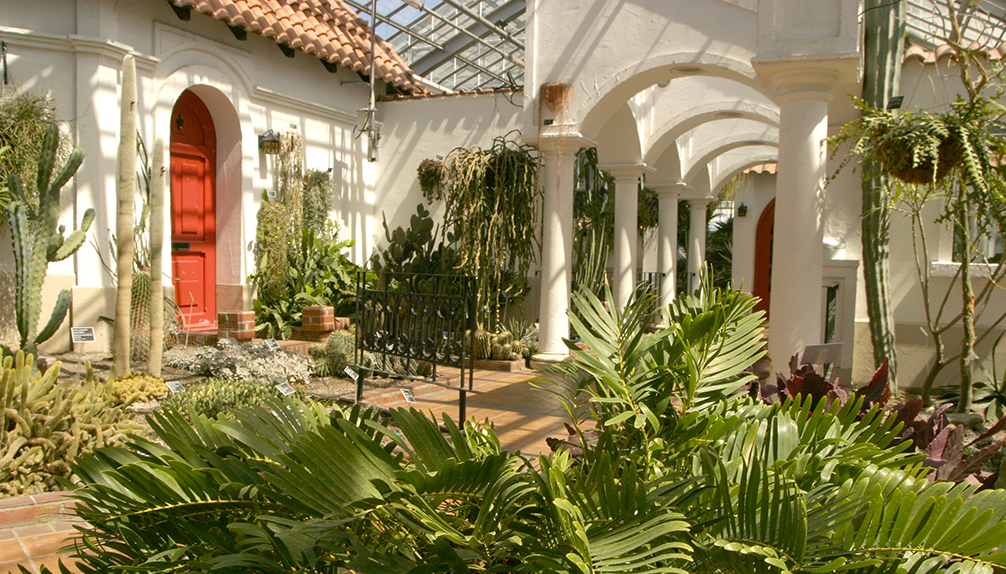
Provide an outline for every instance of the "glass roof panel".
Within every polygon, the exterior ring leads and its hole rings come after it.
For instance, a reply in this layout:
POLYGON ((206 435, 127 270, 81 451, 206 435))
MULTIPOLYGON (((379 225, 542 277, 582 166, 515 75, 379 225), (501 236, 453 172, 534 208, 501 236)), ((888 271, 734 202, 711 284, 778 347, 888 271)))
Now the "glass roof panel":
MULTIPOLYGON (((450 91, 515 87, 523 86, 524 77, 525 0, 408 0, 376 0, 377 34, 389 41, 417 75, 426 80, 427 86, 438 92, 438 86, 450 91)), ((369 23, 373 0, 345 0, 369 23)))

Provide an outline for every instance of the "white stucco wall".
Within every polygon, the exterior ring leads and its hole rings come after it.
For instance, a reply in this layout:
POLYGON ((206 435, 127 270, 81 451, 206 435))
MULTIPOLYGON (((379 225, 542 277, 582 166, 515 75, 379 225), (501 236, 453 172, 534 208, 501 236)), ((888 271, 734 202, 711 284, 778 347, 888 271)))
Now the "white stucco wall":
MULTIPOLYGON (((352 138, 358 109, 367 105, 368 87, 356 73, 343 69, 330 75, 316 58, 298 51, 294 58, 285 58, 274 41, 249 33, 246 41, 237 40, 223 23, 193 11, 190 22, 180 21, 167 3, 144 0, 112 0, 42 1, 29 5, 11 0, 0 0, 0 13, 4 14, 0 36, 7 44, 10 75, 21 89, 50 92, 56 101, 59 118, 66 123, 86 158, 74 181, 65 188, 62 221, 72 230, 87 206, 98 212, 87 243, 74 258, 49 266, 49 276, 66 278, 74 286, 73 325, 97 327, 99 348, 107 343, 108 323, 99 317, 112 315, 105 292, 114 282, 101 261, 111 262, 109 242, 115 211, 115 156, 119 127, 119 88, 122 56, 129 51, 136 55, 138 78, 138 127, 151 153, 155 138, 168 138, 171 109, 181 92, 190 87, 209 107, 217 132, 217 310, 250 306, 250 292, 245 282, 254 265, 252 254, 256 214, 264 189, 275 189, 275 159, 259 154, 257 136, 267 130, 300 132, 304 137, 306 168, 332 169, 337 198, 333 213, 344 222, 346 236, 363 239, 352 257, 361 263, 369 254, 365 246, 373 235, 373 186, 375 165, 365 161, 365 141, 352 138)), ((51 349, 69 345, 63 334, 51 349)), ((165 247, 165 261, 170 261, 170 242, 165 247)))
POLYGON ((509 135, 508 139, 520 141, 521 116, 522 92, 480 95, 453 96, 385 102, 379 105, 379 119, 385 123, 382 132, 382 158, 379 163, 373 201, 374 236, 366 246, 368 256, 375 249, 387 244, 382 223, 385 216, 391 231, 400 226, 408 227, 411 215, 415 213, 417 204, 423 202, 435 220, 442 220, 444 209, 443 201, 430 205, 422 196, 418 180, 417 168, 422 160, 446 155, 455 148, 477 146, 489 148, 494 138, 509 135))

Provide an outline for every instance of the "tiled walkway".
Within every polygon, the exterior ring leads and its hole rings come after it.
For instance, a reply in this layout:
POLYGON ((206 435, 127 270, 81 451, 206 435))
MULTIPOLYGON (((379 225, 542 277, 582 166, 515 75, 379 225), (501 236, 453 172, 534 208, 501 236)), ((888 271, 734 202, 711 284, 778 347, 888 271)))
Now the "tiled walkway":
MULTIPOLYGON (((548 437, 565 438, 568 434, 563 425, 569 420, 556 398, 544 389, 551 384, 541 379, 542 375, 536 371, 501 372, 476 369, 472 388, 480 393, 467 393, 467 418, 482 421, 488 419, 493 425, 503 447, 512 451, 518 450, 526 454, 537 454, 550 451, 544 440, 548 437), (538 379, 535 383, 543 389, 532 386, 533 379, 538 379)), ((459 392, 434 385, 413 384, 408 386, 414 393, 416 402, 409 405, 399 389, 385 389, 364 396, 364 402, 386 408, 413 407, 424 412, 433 412, 439 421, 445 412, 454 422, 458 420, 459 392)), ((445 370, 444 375, 456 385, 457 370, 445 370)))

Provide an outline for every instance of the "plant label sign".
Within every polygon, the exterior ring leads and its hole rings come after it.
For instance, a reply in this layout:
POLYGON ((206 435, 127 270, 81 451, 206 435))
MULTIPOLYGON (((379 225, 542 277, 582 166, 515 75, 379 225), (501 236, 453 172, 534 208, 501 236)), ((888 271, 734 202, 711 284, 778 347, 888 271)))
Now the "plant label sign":
POLYGON ((355 381, 359 378, 359 376, 351 367, 347 366, 344 370, 349 377, 355 381))
POLYGON ((94 342, 95 340, 94 327, 70 327, 72 343, 81 343, 94 342))
POLYGON ((284 382, 276 385, 276 389, 280 392, 285 396, 288 396, 295 393, 295 389, 288 384, 289 383, 284 382))
POLYGON ((176 381, 166 381, 166 384, 172 394, 183 392, 185 388, 180 382, 176 381))
POLYGON ((830 343, 832 344, 809 345, 805 348, 801 364, 819 365, 838 362, 841 355, 842 343, 830 343))
POLYGON ((280 349, 278 342, 273 338, 269 338, 264 341, 264 345, 273 351, 280 349))
POLYGON ((410 389, 402 388, 400 390, 403 397, 407 403, 411 404, 417 402, 413 394, 410 389))

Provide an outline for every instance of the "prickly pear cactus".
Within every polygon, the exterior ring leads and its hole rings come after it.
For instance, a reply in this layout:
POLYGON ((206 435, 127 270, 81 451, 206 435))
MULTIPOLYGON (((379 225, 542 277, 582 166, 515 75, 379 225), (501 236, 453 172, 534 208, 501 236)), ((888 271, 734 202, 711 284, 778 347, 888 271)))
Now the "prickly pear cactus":
MULTIPOLYGON (((39 195, 39 207, 35 221, 29 221, 29 207, 22 201, 11 202, 7 207, 11 230, 16 275, 15 312, 21 350, 37 355, 37 345, 51 338, 63 321, 70 306, 71 296, 69 289, 59 292, 56 304, 46 325, 38 331, 38 322, 41 311, 41 293, 49 262, 64 260, 77 251, 85 240, 86 232, 94 218, 94 209, 88 209, 84 214, 79 228, 64 237, 65 227, 59 225, 60 193, 63 187, 76 172, 83 159, 83 152, 77 148, 73 150, 54 178, 59 132, 57 124, 50 124, 46 129, 39 161, 37 176, 39 195)), ((16 197, 25 197, 24 184, 16 173, 8 177, 8 186, 16 197)))

